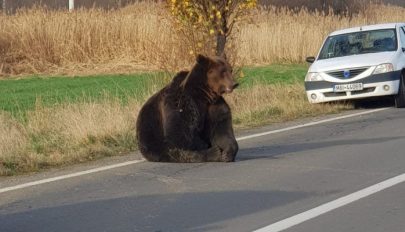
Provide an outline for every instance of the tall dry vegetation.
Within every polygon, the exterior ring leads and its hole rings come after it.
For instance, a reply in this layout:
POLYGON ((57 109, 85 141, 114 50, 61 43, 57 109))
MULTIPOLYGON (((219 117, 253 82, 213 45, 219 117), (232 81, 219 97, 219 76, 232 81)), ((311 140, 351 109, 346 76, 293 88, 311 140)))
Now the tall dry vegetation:
MULTIPOLYGON (((139 70, 168 69, 177 69, 189 66, 190 55, 188 49, 173 26, 172 21, 161 3, 147 2, 141 2, 115 11, 93 10, 80 10, 70 13, 63 11, 50 11, 42 9, 23 11, 14 15, 0 15, 0 74, 54 73, 69 74, 76 74, 84 72, 130 72, 139 70)), ((302 9, 298 11, 289 10, 285 8, 261 8, 252 13, 252 21, 242 23, 237 30, 231 47, 238 51, 238 61, 246 65, 252 65, 285 62, 292 63, 303 62, 304 57, 315 54, 327 34, 336 29, 359 25, 388 22, 405 21, 405 8, 389 6, 370 5, 365 11, 351 17, 345 17, 302 9)))
MULTIPOLYGON (((162 68, 155 66, 164 59, 171 59, 176 61, 176 65, 181 65, 185 59, 176 55, 187 54, 182 48, 178 38, 173 32, 164 10, 160 5, 149 3, 139 3, 132 6, 115 11, 105 11, 101 9, 79 10, 72 13, 64 11, 49 11, 45 9, 33 9, 9 16, 0 15, 0 73, 12 74, 27 73, 53 73, 70 74, 88 70, 96 73, 107 72, 121 72, 148 69, 162 68), (164 56, 170 54, 169 58, 164 56)), ((171 65, 169 61, 167 65, 171 65)))
POLYGON ((237 40, 240 57, 250 65, 274 63, 290 63, 303 62, 306 56, 316 55, 323 41, 328 34, 335 30, 354 26, 358 26, 377 23, 400 22, 405 22, 405 8, 379 5, 370 5, 365 11, 351 17, 345 17, 328 13, 328 14, 316 11, 310 13, 307 9, 302 9, 296 13, 286 8, 277 8, 271 7, 267 9, 260 9, 255 12, 253 20, 254 23, 242 25, 237 40))

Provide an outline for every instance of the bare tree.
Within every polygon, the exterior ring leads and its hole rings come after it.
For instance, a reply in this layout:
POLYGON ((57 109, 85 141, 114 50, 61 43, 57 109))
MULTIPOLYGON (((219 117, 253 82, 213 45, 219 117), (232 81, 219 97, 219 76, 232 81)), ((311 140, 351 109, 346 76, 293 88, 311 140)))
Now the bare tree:
POLYGON ((256 7, 257 0, 167 0, 169 8, 180 24, 189 25, 191 24, 193 28, 200 29, 209 35, 216 36, 216 54, 219 55, 224 54, 225 46, 234 26, 246 10, 256 7))

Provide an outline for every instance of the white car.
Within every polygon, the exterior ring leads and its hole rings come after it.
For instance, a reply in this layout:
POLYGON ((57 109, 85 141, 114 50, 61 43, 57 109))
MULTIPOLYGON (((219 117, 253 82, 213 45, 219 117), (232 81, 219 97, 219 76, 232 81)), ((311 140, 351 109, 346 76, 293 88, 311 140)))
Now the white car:
POLYGON ((390 24, 383 24, 363 26, 336 31, 330 34, 326 39, 317 57, 307 57, 307 62, 312 63, 305 78, 305 87, 308 99, 312 103, 316 103, 381 96, 394 96, 396 107, 405 107, 405 23, 394 23, 390 24))

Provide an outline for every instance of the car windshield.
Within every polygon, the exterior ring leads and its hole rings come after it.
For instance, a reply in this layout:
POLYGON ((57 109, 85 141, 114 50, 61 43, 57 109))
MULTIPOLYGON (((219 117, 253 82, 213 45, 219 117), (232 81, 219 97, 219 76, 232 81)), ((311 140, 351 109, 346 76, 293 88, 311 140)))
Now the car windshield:
POLYGON ((373 53, 389 51, 393 51, 397 50, 397 42, 395 29, 385 29, 383 30, 365 31, 331 36, 327 38, 319 56, 319 59, 326 59, 354 55, 369 53, 373 53))

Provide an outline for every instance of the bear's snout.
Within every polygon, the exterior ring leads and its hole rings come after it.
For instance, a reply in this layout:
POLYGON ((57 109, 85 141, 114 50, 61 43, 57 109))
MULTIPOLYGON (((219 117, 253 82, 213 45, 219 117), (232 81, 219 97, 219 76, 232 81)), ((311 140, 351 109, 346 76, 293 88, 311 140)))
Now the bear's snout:
POLYGON ((231 86, 225 88, 225 92, 228 93, 232 93, 234 89, 238 87, 240 85, 237 83, 233 84, 229 85, 231 86))

